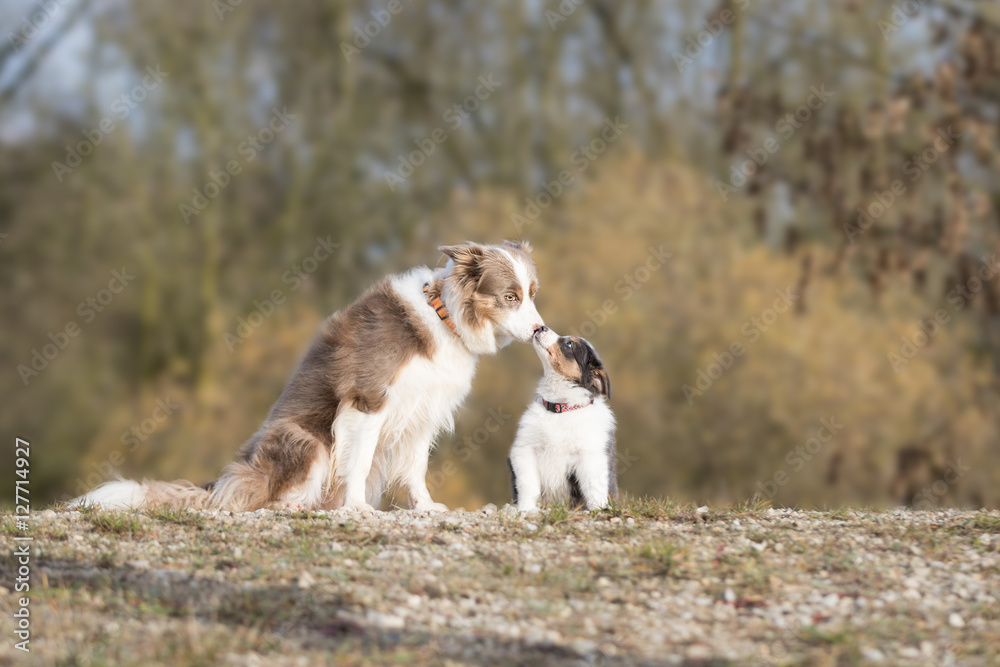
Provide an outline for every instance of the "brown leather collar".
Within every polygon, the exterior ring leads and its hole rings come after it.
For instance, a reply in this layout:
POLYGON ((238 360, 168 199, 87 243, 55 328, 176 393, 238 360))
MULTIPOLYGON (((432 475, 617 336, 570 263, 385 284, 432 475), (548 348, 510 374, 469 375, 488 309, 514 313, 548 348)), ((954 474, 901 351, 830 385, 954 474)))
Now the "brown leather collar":
POLYGON ((423 291, 429 305, 433 307, 441 320, 445 322, 455 335, 459 336, 456 325, 451 319, 448 311, 441 298, 439 293, 430 291, 430 284, 426 283, 423 287, 423 291))

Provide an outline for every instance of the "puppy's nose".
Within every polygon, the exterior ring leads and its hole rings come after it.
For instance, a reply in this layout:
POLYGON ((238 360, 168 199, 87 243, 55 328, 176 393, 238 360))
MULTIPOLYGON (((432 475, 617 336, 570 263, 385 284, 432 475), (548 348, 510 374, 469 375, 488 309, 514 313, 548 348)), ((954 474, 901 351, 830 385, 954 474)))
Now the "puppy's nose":
POLYGON ((536 336, 539 333, 544 332, 549 330, 546 326, 536 324, 533 332, 536 336))

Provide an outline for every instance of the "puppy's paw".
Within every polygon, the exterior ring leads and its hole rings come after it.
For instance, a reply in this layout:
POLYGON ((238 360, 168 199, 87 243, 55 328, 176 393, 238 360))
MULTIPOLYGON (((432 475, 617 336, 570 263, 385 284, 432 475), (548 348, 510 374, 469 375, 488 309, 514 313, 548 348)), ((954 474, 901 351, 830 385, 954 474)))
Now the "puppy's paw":
POLYGON ((539 512, 539 507, 532 505, 526 505, 524 506, 518 506, 518 513, 525 515, 535 514, 539 512))
POLYGON ((418 512, 447 512, 451 510, 443 503, 428 501, 426 502, 418 503, 412 507, 412 510, 418 512))

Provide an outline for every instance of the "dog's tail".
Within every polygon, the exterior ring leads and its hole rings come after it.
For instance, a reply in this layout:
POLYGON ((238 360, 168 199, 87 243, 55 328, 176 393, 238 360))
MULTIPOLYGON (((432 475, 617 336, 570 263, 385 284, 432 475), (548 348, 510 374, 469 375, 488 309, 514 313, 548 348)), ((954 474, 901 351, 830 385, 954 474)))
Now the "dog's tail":
POLYGON ((190 482, 182 480, 169 482, 144 480, 140 482, 128 480, 117 480, 107 482, 96 487, 86 494, 68 502, 68 507, 91 506, 99 506, 103 509, 123 510, 128 509, 171 508, 214 509, 212 495, 208 488, 197 486, 190 482))

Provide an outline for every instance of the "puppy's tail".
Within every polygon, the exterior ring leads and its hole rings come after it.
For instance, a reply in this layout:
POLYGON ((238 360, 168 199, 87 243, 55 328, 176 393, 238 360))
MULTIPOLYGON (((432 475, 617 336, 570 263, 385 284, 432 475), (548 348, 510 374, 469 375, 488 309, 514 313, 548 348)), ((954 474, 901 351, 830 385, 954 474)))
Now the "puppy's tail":
POLYGON ((125 480, 115 480, 100 485, 84 495, 68 502, 68 507, 91 506, 99 505, 103 509, 123 510, 128 509, 146 509, 160 507, 200 509, 214 509, 210 491, 206 488, 197 486, 187 481, 182 480, 170 482, 144 480, 140 482, 125 480))

